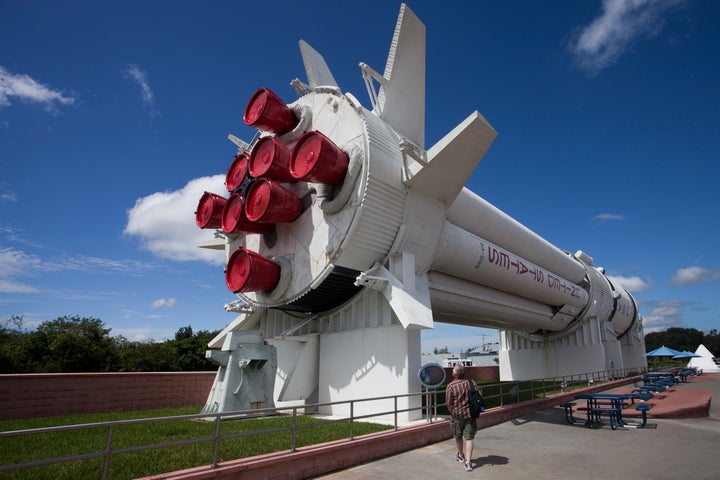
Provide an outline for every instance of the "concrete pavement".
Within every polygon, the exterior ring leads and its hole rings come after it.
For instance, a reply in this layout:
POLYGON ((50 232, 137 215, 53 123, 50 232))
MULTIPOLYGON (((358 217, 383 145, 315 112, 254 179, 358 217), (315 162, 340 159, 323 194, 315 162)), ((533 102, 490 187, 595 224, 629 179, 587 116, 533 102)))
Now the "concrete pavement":
MULTIPOLYGON (((397 478, 440 479, 480 478, 491 480, 597 479, 708 480, 720 479, 720 407, 711 403, 708 417, 678 419, 650 418, 646 429, 611 429, 606 418, 602 428, 589 429, 580 424, 571 426, 566 423, 562 407, 555 407, 543 410, 480 430, 476 438, 473 458, 474 470, 467 473, 461 464, 455 461, 455 443, 452 439, 316 478, 327 480, 367 480, 397 478)), ((720 375, 704 375, 691 382, 674 387, 679 391, 697 389, 710 390, 715 398, 720 394, 720 375)), ((672 391, 664 398, 672 399, 672 391)))

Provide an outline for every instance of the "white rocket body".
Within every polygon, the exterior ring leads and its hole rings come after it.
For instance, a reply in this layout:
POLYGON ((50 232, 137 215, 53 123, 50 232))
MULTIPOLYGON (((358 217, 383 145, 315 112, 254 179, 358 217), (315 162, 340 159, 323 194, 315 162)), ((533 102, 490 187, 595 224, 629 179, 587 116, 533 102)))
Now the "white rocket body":
POLYGON ((401 310, 396 312, 406 326, 432 327, 434 321, 526 331, 561 331, 585 313, 598 314, 588 307, 591 299, 601 298, 619 306, 602 310, 603 320, 610 320, 618 336, 627 330, 638 314, 628 292, 615 288, 587 263, 558 249, 466 188, 463 172, 471 173, 496 135, 493 129, 477 112, 427 152, 403 137, 374 112, 364 109, 351 94, 341 94, 336 87, 318 88, 300 97, 291 107, 298 111, 305 107, 311 111, 309 129, 323 133, 360 163, 357 176, 346 175, 345 183, 333 189, 350 191, 347 199, 323 199, 324 185, 300 182, 285 185, 299 197, 309 197, 311 204, 294 222, 276 224, 276 241, 270 245, 260 233, 233 238, 229 243, 229 255, 240 245, 271 258, 284 258, 289 283, 273 291, 240 293, 241 298, 254 307, 314 312, 329 310, 349 300, 356 292, 355 283, 376 288, 387 288, 392 274, 413 308, 410 317, 401 310), (395 254, 402 254, 412 271, 396 275, 383 268, 395 254), (344 202, 336 212, 326 213, 322 202, 344 202), (460 173, 454 163, 464 164, 460 173), (589 275, 599 278, 594 284, 589 275))
MULTIPOLYGON (((361 302, 363 287, 380 291, 405 331, 433 327, 435 322, 494 328, 518 334, 514 337, 501 337, 505 359, 530 365, 545 357, 544 369, 507 370, 510 377, 568 372, 567 362, 584 347, 584 357, 604 356, 610 364, 627 356, 629 365, 642 364, 642 327, 634 299, 625 289, 613 284, 583 251, 572 254, 557 248, 464 186, 498 134, 476 110, 427 151, 424 144, 425 102, 425 28, 409 8, 402 6, 383 75, 360 63, 373 109, 365 109, 352 94, 341 92, 323 58, 305 42, 299 42, 309 84, 292 81, 299 98, 288 106, 297 118, 293 130, 276 133, 260 129, 260 137, 274 136, 295 155, 307 132, 318 132, 347 154, 348 163, 342 182, 334 184, 276 180, 302 202, 297 216, 288 221, 277 221, 270 233, 225 233, 228 267, 244 282, 248 277, 268 275, 251 263, 233 268, 233 253, 251 251, 277 264, 270 289, 236 289, 245 312, 209 345, 218 347, 232 330, 257 324, 261 312, 277 310, 299 317, 333 316, 333 322, 344 323, 332 312, 339 312, 356 300, 361 302), (574 340, 552 344, 558 353, 553 357, 536 352, 577 330, 574 340)), ((243 190, 247 204, 267 205, 268 201, 243 190)), ((253 150, 258 143, 249 144, 236 140, 241 153, 253 150)), ((315 359, 303 360, 311 366, 315 359)), ((248 176, 247 182, 260 181, 248 176)))

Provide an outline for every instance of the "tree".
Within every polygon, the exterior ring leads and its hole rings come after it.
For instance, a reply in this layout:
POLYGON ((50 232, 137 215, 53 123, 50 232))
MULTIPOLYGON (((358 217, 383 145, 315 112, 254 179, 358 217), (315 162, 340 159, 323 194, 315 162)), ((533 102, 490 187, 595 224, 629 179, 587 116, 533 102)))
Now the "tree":
POLYGON ((109 329, 99 319, 66 316, 43 322, 33 331, 25 330, 22 316, 14 315, 0 323, 0 373, 60 373, 114 371, 128 372, 135 371, 201 371, 217 369, 217 365, 205 358, 208 343, 221 331, 202 330, 195 333, 190 325, 179 328, 173 339, 160 342, 134 342, 120 336, 111 338, 109 329))
POLYGON ((116 352, 115 347, 109 335, 110 329, 104 328, 104 324, 101 320, 94 318, 81 318, 77 316, 64 316, 51 321, 42 322, 32 336, 30 352, 34 358, 38 359, 41 368, 35 371, 64 373, 73 372, 92 372, 113 370, 116 365, 116 352))
POLYGON ((181 340, 191 338, 193 337, 193 331, 192 327, 190 325, 183 327, 179 328, 177 332, 175 334, 175 340, 181 340))
POLYGON ((702 342, 705 346, 712 354, 716 356, 720 356, 720 332, 716 329, 711 329, 704 337, 702 342))
POLYGON ((0 373, 30 373, 31 363, 28 354, 29 334, 24 328, 24 320, 23 316, 14 315, 0 324, 0 373))
POLYGON ((661 332, 651 332, 645 336, 645 342, 647 351, 651 351, 664 345, 669 348, 680 351, 690 351, 694 352, 697 347, 704 341, 704 333, 694 328, 687 328, 673 327, 661 332))
POLYGON ((217 335, 220 331, 211 332, 206 330, 202 330, 194 334, 190 325, 186 327, 182 327, 175 333, 175 339, 167 342, 173 346, 180 371, 197 371, 214 370, 218 366, 204 357, 208 342, 217 335))
POLYGON ((116 347, 118 359, 117 371, 131 372, 177 371, 180 370, 175 350, 171 344, 167 341, 163 342, 145 342, 129 341, 121 336, 113 339, 116 347))

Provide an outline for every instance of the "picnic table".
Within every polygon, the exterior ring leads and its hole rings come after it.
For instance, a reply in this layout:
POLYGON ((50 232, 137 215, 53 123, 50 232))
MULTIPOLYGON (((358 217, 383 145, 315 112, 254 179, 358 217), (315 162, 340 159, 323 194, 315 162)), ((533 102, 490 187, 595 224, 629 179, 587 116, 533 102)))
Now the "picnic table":
POLYGON ((672 370, 674 371, 651 372, 645 373, 642 378, 644 383, 648 384, 651 383, 658 383, 662 384, 666 386, 673 386, 677 384, 679 380, 684 381, 682 376, 679 370, 672 370))
POLYGON ((622 417, 622 410, 627 406, 626 402, 634 400, 634 398, 641 398, 635 394, 620 394, 598 393, 588 393, 575 396, 576 400, 585 400, 587 406, 577 410, 584 410, 587 415, 585 425, 590 428, 601 425, 601 416, 606 413, 609 417, 610 425, 613 430, 626 424, 622 417))
MULTIPOLYGON (((647 421, 647 413, 653 406, 646 403, 638 404, 635 409, 642 413, 642 423, 628 423, 622 416, 622 410, 628 406, 628 400, 632 405, 635 399, 648 400, 647 392, 633 392, 631 393, 616 394, 606 393, 586 393, 575 396, 575 400, 585 400, 587 406, 576 409, 578 410, 585 411, 587 416, 585 424, 588 428, 592 428, 601 426, 601 416, 604 414, 608 415, 610 422, 610 426, 614 430, 620 427, 624 427, 645 428, 647 421)), ((577 423, 572 413, 572 409, 575 403, 569 402, 561 405, 565 410, 565 416, 568 423, 572 424, 577 423)))

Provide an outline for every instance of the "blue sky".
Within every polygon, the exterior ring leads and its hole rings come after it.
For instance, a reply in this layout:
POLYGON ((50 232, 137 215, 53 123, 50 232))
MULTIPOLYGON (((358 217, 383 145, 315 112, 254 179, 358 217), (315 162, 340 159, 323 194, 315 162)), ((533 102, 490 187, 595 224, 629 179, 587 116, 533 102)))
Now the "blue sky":
MULTIPOLYGON (((305 76, 297 41, 303 38, 324 56, 340 87, 370 107, 358 62, 383 71, 400 3, 391 1, 241 2, 174 2, 0 1, 0 321, 22 314, 28 327, 65 315, 100 318, 115 334, 138 340, 169 338, 178 328, 221 329, 234 318, 222 308, 235 298, 224 285, 223 256, 195 247, 211 234, 195 227, 194 211, 203 190, 224 193, 223 178, 236 150, 226 134, 249 140, 254 132, 242 124, 242 113, 251 93, 264 85, 291 103, 296 97, 288 82, 305 76)), ((560 248, 584 251, 637 298, 648 331, 678 326, 708 330, 720 326, 718 227, 720 155, 720 2, 681 0, 496 2, 474 1, 415 1, 408 4, 427 27, 426 146, 430 146, 473 111, 478 109, 500 134, 467 186, 560 248)), ((423 334, 423 350, 446 346, 455 350, 496 338, 496 331, 441 325, 423 334)))

